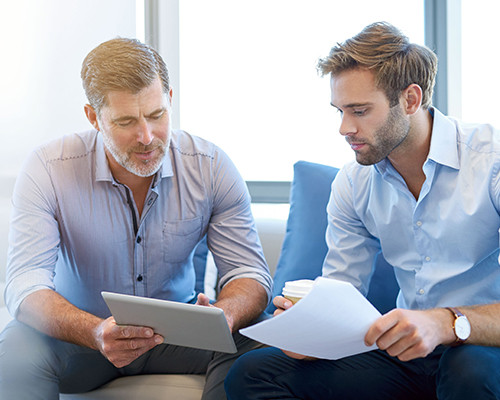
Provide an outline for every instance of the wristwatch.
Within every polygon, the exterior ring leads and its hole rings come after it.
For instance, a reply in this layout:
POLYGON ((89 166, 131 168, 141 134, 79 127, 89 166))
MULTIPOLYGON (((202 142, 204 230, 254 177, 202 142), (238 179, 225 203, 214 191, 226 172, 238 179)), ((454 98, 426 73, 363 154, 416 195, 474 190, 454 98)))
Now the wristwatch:
POLYGON ((455 317, 453 325, 453 329, 456 337, 455 345, 462 344, 469 338, 471 331, 471 326, 469 321, 466 316, 455 307, 447 307, 447 309, 451 311, 455 317))

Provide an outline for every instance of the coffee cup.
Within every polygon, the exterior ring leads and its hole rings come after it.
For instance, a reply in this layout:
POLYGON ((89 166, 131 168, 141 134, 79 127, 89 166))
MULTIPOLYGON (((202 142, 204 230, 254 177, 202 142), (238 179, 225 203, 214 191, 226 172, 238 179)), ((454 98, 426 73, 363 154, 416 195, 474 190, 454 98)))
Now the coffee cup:
POLYGON ((289 300, 294 304, 306 295, 312 288, 314 281, 307 279, 303 279, 301 280, 289 281, 285 283, 285 285, 282 291, 283 296, 289 300))

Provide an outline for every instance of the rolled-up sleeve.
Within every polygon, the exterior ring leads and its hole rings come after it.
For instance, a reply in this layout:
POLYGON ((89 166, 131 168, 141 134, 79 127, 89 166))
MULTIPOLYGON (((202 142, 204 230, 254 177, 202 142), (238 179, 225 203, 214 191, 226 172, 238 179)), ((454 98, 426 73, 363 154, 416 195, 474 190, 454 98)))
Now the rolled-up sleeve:
POLYGON ((54 289, 54 270, 58 255, 58 250, 60 239, 56 214, 56 201, 50 178, 40 151, 32 154, 25 164, 17 179, 14 189, 12 200, 12 209, 9 238, 5 299, 6 304, 11 314, 15 316, 23 300, 30 294, 41 289, 54 289))
POLYGON ((215 153, 213 164, 212 176, 213 210, 208 229, 207 241, 209 248, 212 252, 219 272, 219 290, 230 281, 241 278, 251 278, 260 283, 266 290, 268 297, 268 302, 271 298, 272 281, 256 228, 250 205, 250 196, 245 183, 232 162, 224 152, 219 149, 215 153))

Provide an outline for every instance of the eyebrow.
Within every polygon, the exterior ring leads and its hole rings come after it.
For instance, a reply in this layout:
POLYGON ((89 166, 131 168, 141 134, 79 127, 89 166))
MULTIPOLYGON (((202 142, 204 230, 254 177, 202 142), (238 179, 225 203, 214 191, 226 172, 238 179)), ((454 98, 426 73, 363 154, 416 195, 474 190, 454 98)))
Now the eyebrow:
MULTIPOLYGON (((344 109, 349 109, 361 107, 364 107, 372 105, 374 103, 368 102, 364 102, 366 103, 351 103, 347 104, 342 107, 344 109)), ((334 105, 336 104, 330 103, 331 105, 332 106, 338 109, 341 109, 341 107, 334 105)))
MULTIPOLYGON (((125 115, 125 116, 118 117, 113 119, 112 120, 113 123, 117 123, 125 121, 134 120, 138 118, 134 116, 125 115)), ((144 117, 149 118, 155 115, 162 113, 166 111, 166 107, 160 107, 144 117)))

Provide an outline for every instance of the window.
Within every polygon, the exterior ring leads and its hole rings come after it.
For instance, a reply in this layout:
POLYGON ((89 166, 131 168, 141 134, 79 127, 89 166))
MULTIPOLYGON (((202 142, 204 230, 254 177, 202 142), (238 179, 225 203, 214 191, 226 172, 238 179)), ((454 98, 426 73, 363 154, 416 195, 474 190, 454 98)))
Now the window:
POLYGON ((35 146, 54 138, 91 128, 84 115, 83 106, 86 101, 80 78, 81 64, 86 54, 99 43, 117 36, 135 37, 136 33, 135 0, 95 0, 73 1, 46 0, 42 2, 29 0, 0 2, 0 30, 2 39, 2 62, 0 66, 0 117, 2 123, 2 141, 0 163, 0 176, 16 176, 22 163, 35 146))
POLYGON ((328 78, 320 78, 315 69, 318 58, 327 55, 333 45, 359 32, 366 25, 377 20, 385 20, 399 27, 413 41, 424 44, 424 6, 422 0, 406 1, 402 8, 400 0, 341 2, 327 0, 293 1, 285 0, 258 0, 246 1, 220 0, 179 0, 179 87, 174 89, 180 104, 180 127, 188 132, 209 139, 224 149, 231 157, 246 180, 292 180, 292 164, 299 159, 339 166, 354 158, 352 152, 338 132, 339 119, 330 104, 329 83, 328 78))
POLYGON ((462 1, 462 16, 461 20, 462 32, 462 43, 461 66, 462 70, 461 85, 462 89, 461 114, 456 116, 468 122, 479 123, 490 123, 500 130, 500 115, 497 111, 499 105, 498 94, 500 90, 500 82, 498 78, 498 67, 500 56, 496 48, 498 33, 496 26, 500 9, 500 3, 484 0, 462 1))

